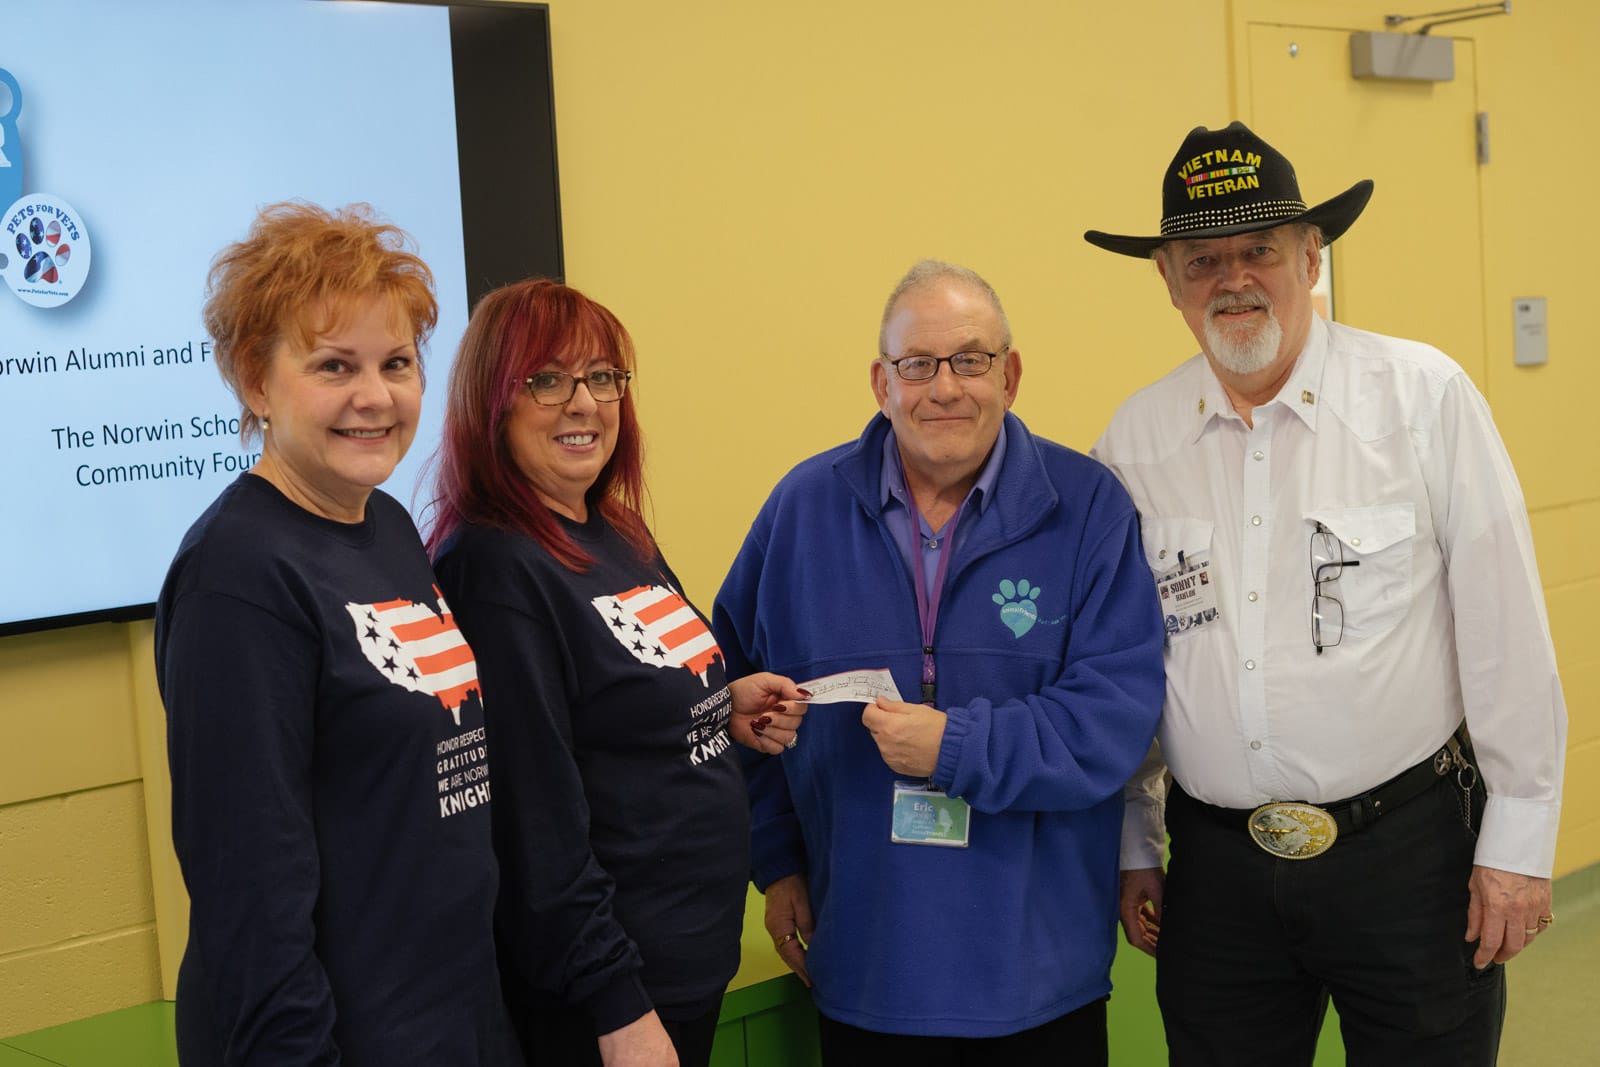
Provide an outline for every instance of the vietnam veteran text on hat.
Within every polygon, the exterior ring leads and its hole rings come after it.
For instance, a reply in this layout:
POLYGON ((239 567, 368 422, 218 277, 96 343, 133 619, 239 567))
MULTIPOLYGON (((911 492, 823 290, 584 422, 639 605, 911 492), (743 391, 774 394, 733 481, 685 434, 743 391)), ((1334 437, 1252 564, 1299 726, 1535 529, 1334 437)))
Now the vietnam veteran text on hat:
POLYGON ((1087 231, 1083 237, 1096 246, 1125 255, 1146 258, 1159 246, 1171 240, 1227 236, 1263 230, 1291 223, 1306 223, 1320 226, 1326 244, 1344 233, 1364 209, 1373 191, 1372 180, 1364 180, 1314 208, 1306 207, 1291 162, 1237 120, 1220 131, 1198 126, 1187 135, 1163 178, 1160 236, 1142 237, 1087 231))

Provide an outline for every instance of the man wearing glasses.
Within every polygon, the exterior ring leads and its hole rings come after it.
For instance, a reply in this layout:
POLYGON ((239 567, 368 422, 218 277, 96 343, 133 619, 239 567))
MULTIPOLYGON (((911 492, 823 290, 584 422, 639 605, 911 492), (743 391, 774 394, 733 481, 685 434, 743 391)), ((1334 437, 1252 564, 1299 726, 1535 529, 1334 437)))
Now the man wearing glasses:
POLYGON ((887 302, 870 380, 880 409, 859 439, 807 460, 782 480, 761 510, 717 598, 713 625, 731 676, 768 668, 828 689, 850 682, 856 703, 813 704, 795 748, 746 767, 752 806, 753 878, 766 897, 766 925, 784 962, 813 987, 825 1064, 1106 1064, 1105 1002, 1113 953, 1122 784, 1147 751, 1163 697, 1160 621, 1131 503, 1110 473, 1086 457, 1032 435, 1009 410, 1023 369, 995 291, 971 270, 926 260, 907 273, 887 302), (901 699, 870 682, 875 670, 887 670, 901 699))
POLYGON ((1434 348, 1325 322, 1312 312, 1322 245, 1344 234, 1372 195, 1370 180, 1308 209, 1289 162, 1242 124, 1191 131, 1164 177, 1160 237, 1085 234, 1093 245, 1153 260, 1203 352, 1124 403, 1093 450, 1126 484, 1141 514, 1143 545, 1164 605, 1182 596, 1183 611, 1167 614, 1167 699, 1156 746, 1128 789, 1120 912, 1128 941, 1156 956, 1158 992, 1172 1064, 1310 1065, 1328 997, 1336 1004, 1350 1064, 1493 1064, 1506 1000, 1502 965, 1553 923, 1550 894, 1567 720, 1521 490, 1483 398, 1460 367, 1434 348), (1165 879, 1160 865, 1168 832, 1173 850, 1165 879))

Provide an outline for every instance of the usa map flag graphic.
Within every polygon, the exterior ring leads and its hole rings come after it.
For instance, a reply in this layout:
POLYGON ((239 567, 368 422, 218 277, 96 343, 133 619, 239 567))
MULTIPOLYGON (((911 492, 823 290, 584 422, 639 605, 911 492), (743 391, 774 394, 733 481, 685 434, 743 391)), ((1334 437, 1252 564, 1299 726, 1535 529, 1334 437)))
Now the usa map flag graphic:
POLYGON ((611 635, 640 662, 660 667, 682 667, 694 672, 708 687, 707 671, 713 662, 722 657, 720 649, 706 625, 682 597, 669 587, 642 585, 618 594, 593 598, 590 603, 608 624, 611 635))
POLYGON ((457 726, 461 724, 460 707, 470 692, 480 691, 474 656, 437 586, 433 587, 441 613, 436 616, 428 606, 401 599, 370 604, 346 603, 346 609, 352 619, 363 654, 389 681, 408 690, 437 696, 442 706, 451 713, 457 726))

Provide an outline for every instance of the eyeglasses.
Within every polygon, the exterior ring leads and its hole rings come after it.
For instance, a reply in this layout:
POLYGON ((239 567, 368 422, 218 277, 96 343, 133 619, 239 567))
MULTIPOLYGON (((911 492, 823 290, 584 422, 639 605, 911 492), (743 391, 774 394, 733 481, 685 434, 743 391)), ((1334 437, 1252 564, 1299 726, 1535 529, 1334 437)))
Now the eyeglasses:
POLYGON ((578 384, 583 383, 594 401, 601 403, 617 402, 621 399, 633 372, 612 368, 595 369, 584 376, 576 376, 560 371, 551 370, 541 371, 522 381, 536 403, 548 406, 566 405, 575 395, 578 384))
POLYGON ((908 381, 925 381, 933 378, 937 375, 940 364, 948 363, 953 372, 959 376, 976 377, 987 373, 999 354, 995 353, 974 351, 957 353, 946 357, 936 357, 920 355, 891 359, 884 357, 902 379, 908 381))
POLYGON ((1337 536, 1320 522, 1316 522, 1310 540, 1310 560, 1314 589, 1311 620, 1312 643, 1317 654, 1322 654, 1324 648, 1337 646, 1342 639, 1344 616, 1342 601, 1333 595, 1324 592, 1324 586, 1338 581, 1344 567, 1360 566, 1360 560, 1346 560, 1343 555, 1343 546, 1337 536))

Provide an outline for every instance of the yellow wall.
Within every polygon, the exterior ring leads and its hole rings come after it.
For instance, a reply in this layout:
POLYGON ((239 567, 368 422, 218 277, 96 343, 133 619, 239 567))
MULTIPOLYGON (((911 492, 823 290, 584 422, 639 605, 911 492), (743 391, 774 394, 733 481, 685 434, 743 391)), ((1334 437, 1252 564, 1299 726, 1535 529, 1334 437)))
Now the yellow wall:
MULTIPOLYGON (((1237 59, 1251 19, 1376 30, 1389 0, 1153 0, 1119 5, 1057 0, 822 0, 802 7, 736 0, 551 0, 568 278, 617 310, 638 339, 656 530, 690 593, 705 608, 765 491, 795 461, 855 434, 873 410, 866 375, 883 296, 905 267, 924 254, 965 262, 989 276, 1006 302, 1027 370, 1017 410, 1035 430, 1081 448, 1092 442, 1120 398, 1194 349, 1148 267, 1087 247, 1081 230, 1154 226, 1160 170, 1190 125, 1224 123, 1241 105, 1237 59)), ((1600 99, 1584 50, 1600 36, 1600 5, 1573 2, 1518 5, 1515 15, 1450 28, 1475 40, 1479 105, 1491 113, 1494 158, 1481 174, 1487 391, 1527 489, 1573 725, 1558 871, 1600 862, 1600 659, 1583 623, 1600 589, 1600 451, 1584 439, 1588 399, 1600 394, 1597 326, 1581 311, 1591 270, 1579 212, 1600 151, 1583 132, 1600 99), (1552 364, 1535 372, 1511 368, 1510 298, 1548 296, 1552 364)), ((0 1036, 142 1001, 170 992, 184 915, 167 846, 159 712, 149 668, 149 624, 95 626, 0 641, 0 1036)), ((1452 300, 1429 280, 1426 246, 1384 277, 1420 305, 1452 300)), ((1355 158, 1344 175, 1302 175, 1308 196, 1323 198, 1364 173, 1355 158)), ((1380 187, 1379 198, 1425 191, 1429 175, 1416 173, 1412 189, 1380 187)))
POLYGON ((1600 5, 1555 0, 1518 6, 1502 27, 1486 27, 1480 34, 1480 62, 1489 73, 1480 103, 1491 114, 1493 163, 1484 169, 1484 285, 1489 307, 1489 396, 1528 498, 1570 721, 1565 800, 1557 861, 1562 872, 1600 861, 1600 652, 1594 641, 1594 607, 1600 592, 1600 449, 1588 435, 1594 427, 1593 399, 1600 394, 1600 365, 1593 357, 1600 339, 1600 323, 1587 310, 1596 273, 1572 208, 1587 177, 1600 169, 1600 145, 1586 132, 1600 93, 1583 42, 1600 39, 1600 5), (1511 301, 1516 296, 1544 295, 1549 299, 1551 365, 1533 373, 1512 366, 1511 301))
POLYGON ((0 640, 0 753, 5 753, 0 782, 0 1036, 158 998, 162 992, 156 949, 155 911, 130 668, 130 627, 106 624, 0 640))

